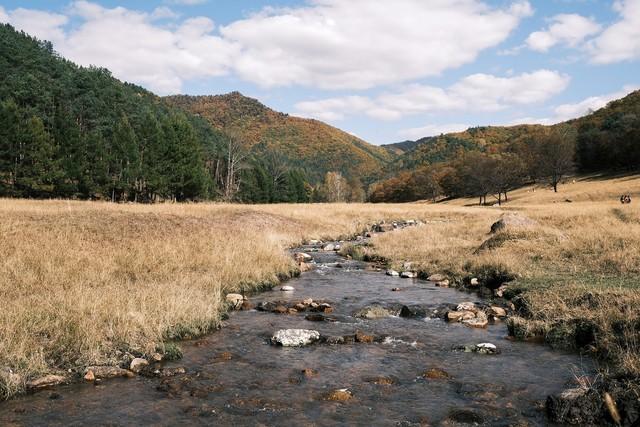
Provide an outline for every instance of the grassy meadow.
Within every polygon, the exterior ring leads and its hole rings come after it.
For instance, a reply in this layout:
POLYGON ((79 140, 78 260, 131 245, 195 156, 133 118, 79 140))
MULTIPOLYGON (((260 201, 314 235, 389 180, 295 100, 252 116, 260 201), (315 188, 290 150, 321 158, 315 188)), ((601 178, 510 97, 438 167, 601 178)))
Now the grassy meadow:
POLYGON ((640 177, 627 177, 605 180, 587 179, 562 185, 558 194, 542 188, 525 188, 509 194, 510 202, 500 207, 474 207, 475 200, 459 200, 438 204, 421 203, 388 205, 356 204, 288 205, 169 204, 142 205, 95 202, 42 201, 0 199, 0 342, 0 399, 23 391, 27 380, 49 373, 82 372, 85 366, 118 363, 123 351, 151 354, 163 350, 164 343, 209 332, 220 325, 224 295, 231 291, 260 289, 296 273, 297 267, 285 249, 310 238, 328 239, 350 236, 381 220, 420 219, 425 225, 375 236, 366 250, 388 259, 393 266, 411 260, 422 272, 446 274, 455 281, 498 268, 517 276, 512 288, 523 292, 528 312, 526 318, 513 317, 511 321, 523 338, 542 335, 547 339, 574 334, 573 325, 580 321, 591 322, 597 330, 592 350, 610 360, 612 368, 640 374, 638 327, 640 316, 640 218, 639 199, 622 206, 617 199, 621 193, 640 194, 640 177), (499 232, 488 250, 476 251, 488 237, 489 227, 506 211, 518 211, 537 222, 525 230, 499 232))

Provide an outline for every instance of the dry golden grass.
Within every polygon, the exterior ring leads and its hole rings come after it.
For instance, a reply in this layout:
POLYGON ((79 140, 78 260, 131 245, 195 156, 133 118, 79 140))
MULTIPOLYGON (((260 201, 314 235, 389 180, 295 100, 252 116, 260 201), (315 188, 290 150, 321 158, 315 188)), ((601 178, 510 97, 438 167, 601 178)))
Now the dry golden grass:
POLYGON ((361 231, 367 223, 411 214, 412 206, 314 205, 247 206, 214 204, 119 205, 107 203, 9 200, 0 200, 0 297, 4 307, 0 312, 0 399, 22 391, 28 379, 47 373, 73 369, 80 371, 87 365, 117 363, 122 351, 154 352, 164 341, 203 334, 218 326, 223 308, 223 296, 230 291, 251 290, 277 283, 279 277, 291 275, 296 268, 285 249, 305 239, 337 237, 361 231))
POLYGON ((445 273, 457 280, 478 274, 487 267, 510 272, 518 276, 514 286, 523 291, 529 313, 526 319, 514 319, 514 325, 520 328, 521 335, 541 335, 553 344, 573 345, 579 332, 594 326, 596 340, 591 349, 611 362, 610 367, 634 375, 640 374, 640 179, 636 176, 604 180, 583 179, 561 186, 558 194, 547 189, 528 187, 510 194, 510 202, 500 207, 472 207, 476 200, 459 200, 431 207, 434 217, 444 217, 447 221, 430 223, 426 226, 378 236, 373 239, 373 252, 391 260, 398 266, 404 261, 412 261, 425 273, 445 273), (536 225, 526 229, 501 232, 492 237, 489 233, 490 224, 504 213, 516 211, 536 221, 536 225), (632 194, 633 204, 620 205, 620 194, 632 194), (475 252, 489 238, 492 249, 475 252))
POLYGON ((43 374, 72 369, 80 371, 87 365, 117 363, 121 351, 153 352, 166 341, 206 333, 219 325, 225 293, 235 290, 251 290, 274 283, 296 270, 285 249, 310 238, 328 239, 360 232, 375 221, 413 218, 425 221, 426 225, 374 237, 372 250, 396 263, 413 260, 426 272, 445 272, 457 279, 483 266, 501 266, 519 276, 518 282, 527 288, 533 319, 549 331, 551 325, 576 318, 589 318, 611 333, 618 318, 625 321, 621 327, 629 330, 621 341, 609 334, 600 341, 622 349, 614 354, 618 364, 639 373, 637 330, 630 327, 639 319, 637 279, 640 275, 640 199, 624 207, 616 200, 622 192, 640 195, 640 178, 623 179, 598 182, 580 182, 559 187, 562 193, 525 189, 512 193, 510 202, 501 208, 467 206, 472 200, 455 201, 449 204, 359 205, 279 205, 253 206, 210 204, 123 205, 89 202, 0 200, 0 302, 0 399, 22 391, 27 380, 43 374), (473 253, 488 237, 489 226, 506 210, 519 210, 539 223, 529 230, 504 236, 492 249, 473 253), (597 301, 613 300, 616 304, 585 305, 580 298, 589 290, 597 301))

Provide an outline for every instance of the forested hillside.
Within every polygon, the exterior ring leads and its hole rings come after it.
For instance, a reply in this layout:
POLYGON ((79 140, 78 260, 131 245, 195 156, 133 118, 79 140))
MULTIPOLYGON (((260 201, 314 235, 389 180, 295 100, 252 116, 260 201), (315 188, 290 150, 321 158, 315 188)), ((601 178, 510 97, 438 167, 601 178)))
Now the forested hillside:
POLYGON ((60 57, 49 42, 39 41, 6 25, 0 25, 0 165, 0 196, 100 198, 121 201, 140 201, 160 198, 181 200, 210 198, 215 194, 215 183, 212 176, 211 160, 217 157, 223 135, 198 118, 167 106, 161 99, 140 87, 118 81, 105 69, 80 67, 60 57))
POLYGON ((552 126, 532 125, 475 127, 462 132, 424 138, 413 142, 409 141, 385 146, 388 151, 398 153, 399 157, 387 171, 389 178, 373 185, 370 190, 370 200, 375 201, 399 202, 446 197, 475 196, 484 204, 488 196, 493 196, 499 204, 509 191, 529 182, 546 182, 555 189, 567 175, 576 172, 628 172, 640 170, 640 91, 635 91, 622 99, 611 102, 606 107, 586 116, 552 126))
POLYGON ((254 99, 246 97, 236 91, 225 95, 211 96, 177 96, 166 98, 169 104, 177 106, 206 119, 216 128, 236 137, 246 148, 250 148, 261 157, 265 155, 274 156, 288 166, 306 171, 307 177, 312 184, 317 184, 324 178, 327 172, 340 172, 348 181, 368 184, 380 177, 383 169, 393 156, 381 147, 373 146, 352 135, 316 120, 304 119, 273 111, 254 99))

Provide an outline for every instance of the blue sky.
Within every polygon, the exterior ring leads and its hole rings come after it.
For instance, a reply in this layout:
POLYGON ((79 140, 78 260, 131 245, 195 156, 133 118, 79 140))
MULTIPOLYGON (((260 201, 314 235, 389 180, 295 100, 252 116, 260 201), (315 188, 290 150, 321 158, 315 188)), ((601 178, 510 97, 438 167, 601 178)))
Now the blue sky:
POLYGON ((377 145, 462 129, 469 126, 526 123, 553 123, 575 117, 640 87, 640 0, 602 1, 594 0, 502 1, 458 0, 395 0, 391 2, 368 0, 178 0, 140 1, 0 0, 0 19, 41 38, 51 40, 62 55, 82 65, 106 66, 119 78, 140 84, 159 94, 218 94, 237 90, 283 112, 323 120, 377 145))

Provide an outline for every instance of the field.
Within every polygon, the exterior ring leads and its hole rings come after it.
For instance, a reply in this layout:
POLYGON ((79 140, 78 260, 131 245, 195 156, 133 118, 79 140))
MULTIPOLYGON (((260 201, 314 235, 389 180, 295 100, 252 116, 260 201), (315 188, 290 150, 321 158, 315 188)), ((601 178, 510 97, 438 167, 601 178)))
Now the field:
POLYGON ((589 348, 610 362, 608 367, 636 375, 640 372, 638 325, 640 317, 640 212, 637 200, 622 206, 617 199, 621 193, 640 194, 640 177, 625 177, 614 179, 586 179, 560 186, 559 194, 542 188, 524 188, 513 193, 503 208, 473 206, 473 199, 439 204, 370 205, 350 204, 252 206, 216 204, 121 205, 99 202, 0 200, 0 301, 0 399, 24 391, 26 381, 47 373, 80 372, 88 365, 117 363, 122 352, 131 350, 148 354, 163 350, 165 343, 210 332, 219 326, 224 309, 223 298, 228 291, 249 291, 276 284, 281 279, 296 273, 297 268, 285 249, 311 238, 329 239, 354 235, 379 220, 420 219, 425 225, 375 236, 367 251, 385 257, 393 265, 412 260, 422 272, 443 273, 455 280, 501 271, 518 277, 511 288, 523 293, 528 315, 511 319, 514 332, 523 338, 542 336, 550 343, 570 345, 581 322, 589 322, 596 335, 589 348), (506 211, 519 211, 536 222, 525 230, 502 232, 490 242, 490 249, 475 251, 488 237, 489 226, 506 211))

